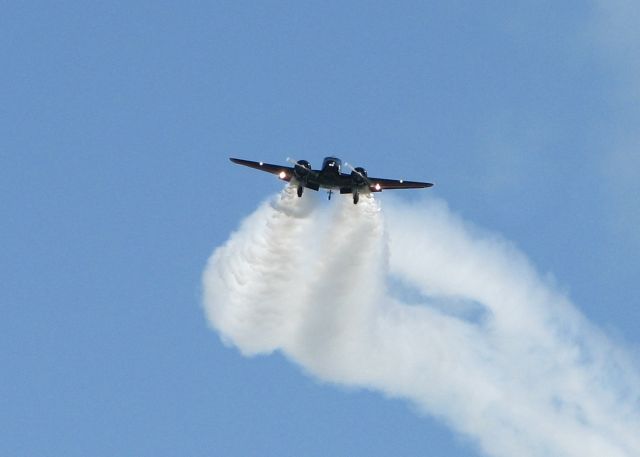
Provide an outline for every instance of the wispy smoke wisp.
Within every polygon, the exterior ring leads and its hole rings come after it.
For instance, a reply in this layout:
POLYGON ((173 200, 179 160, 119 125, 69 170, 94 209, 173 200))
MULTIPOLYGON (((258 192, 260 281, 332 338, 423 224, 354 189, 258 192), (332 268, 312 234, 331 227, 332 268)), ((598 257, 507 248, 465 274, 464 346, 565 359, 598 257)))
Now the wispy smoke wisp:
POLYGON ((396 201, 382 212, 374 198, 363 198, 357 207, 345 198, 329 209, 317 208, 313 198, 298 199, 290 187, 274 200, 261 206, 212 256, 203 276, 205 309, 210 322, 226 343, 236 346, 245 356, 280 350, 314 376, 330 382, 376 389, 390 396, 409 398, 426 412, 442 418, 456 430, 475 439, 485 454, 496 456, 591 456, 626 457, 640 455, 640 381, 637 368, 624 353, 581 316, 569 300, 540 278, 523 255, 503 239, 476 231, 451 213, 443 202, 435 201, 409 206, 396 201))

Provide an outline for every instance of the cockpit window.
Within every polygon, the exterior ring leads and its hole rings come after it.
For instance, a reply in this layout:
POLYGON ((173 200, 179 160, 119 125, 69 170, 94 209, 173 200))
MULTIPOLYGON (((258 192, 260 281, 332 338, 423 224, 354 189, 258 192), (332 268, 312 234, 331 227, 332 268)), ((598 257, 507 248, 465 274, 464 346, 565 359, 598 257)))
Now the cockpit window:
POLYGON ((340 170, 342 162, 339 158, 331 157, 326 157, 323 162, 323 169, 328 168, 326 167, 332 168, 336 168, 340 170))

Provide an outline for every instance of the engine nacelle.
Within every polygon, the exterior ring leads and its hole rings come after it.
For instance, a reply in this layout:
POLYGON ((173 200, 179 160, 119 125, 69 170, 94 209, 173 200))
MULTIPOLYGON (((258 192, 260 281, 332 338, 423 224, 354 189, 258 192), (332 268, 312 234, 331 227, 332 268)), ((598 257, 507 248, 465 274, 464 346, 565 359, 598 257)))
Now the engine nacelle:
POLYGON ((309 173, 312 169, 310 162, 306 160, 299 160, 294 166, 294 174, 296 178, 300 181, 304 181, 307 177, 309 173))
POLYGON ((366 184, 367 180, 367 171, 362 167, 357 167, 352 170, 351 175, 353 181, 358 185, 362 185, 366 184))

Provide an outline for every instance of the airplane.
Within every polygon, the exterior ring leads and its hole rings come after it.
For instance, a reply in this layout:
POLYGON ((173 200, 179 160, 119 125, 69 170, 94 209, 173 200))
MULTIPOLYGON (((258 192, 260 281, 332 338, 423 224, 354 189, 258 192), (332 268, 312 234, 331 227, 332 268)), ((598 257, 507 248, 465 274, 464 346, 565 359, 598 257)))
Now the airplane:
POLYGON ((290 167, 234 158, 229 159, 234 163, 267 172, 276 175, 282 180, 288 182, 292 180, 297 184, 297 196, 302 197, 304 187, 317 191, 321 188, 328 189, 329 201, 334 191, 338 191, 342 194, 352 194, 354 204, 358 203, 360 193, 379 192, 386 189, 411 189, 432 187, 433 183, 373 178, 368 176, 367 171, 361 167, 352 167, 345 162, 345 166, 351 169, 351 174, 341 173, 342 162, 338 157, 325 157, 320 170, 313 170, 308 160, 296 160, 286 159, 294 165, 290 167))

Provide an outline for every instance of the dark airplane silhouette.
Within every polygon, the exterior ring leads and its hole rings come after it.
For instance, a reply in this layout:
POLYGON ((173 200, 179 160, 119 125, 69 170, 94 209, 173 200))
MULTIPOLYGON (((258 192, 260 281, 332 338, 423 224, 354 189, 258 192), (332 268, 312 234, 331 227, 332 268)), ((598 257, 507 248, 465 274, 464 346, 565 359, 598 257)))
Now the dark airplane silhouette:
POLYGON ((360 193, 377 192, 387 189, 411 189, 433 187, 432 183, 385 179, 368 177, 366 169, 359 167, 354 168, 346 164, 351 170, 351 174, 341 173, 342 161, 335 157, 325 157, 321 170, 313 170, 309 162, 305 160, 295 161, 288 159, 294 166, 291 167, 233 158, 229 158, 232 162, 267 172, 276 175, 281 179, 288 182, 292 180, 297 184, 297 196, 302 197, 304 187, 317 191, 321 188, 328 189, 329 200, 334 190, 344 194, 352 194, 354 204, 358 203, 360 193))

